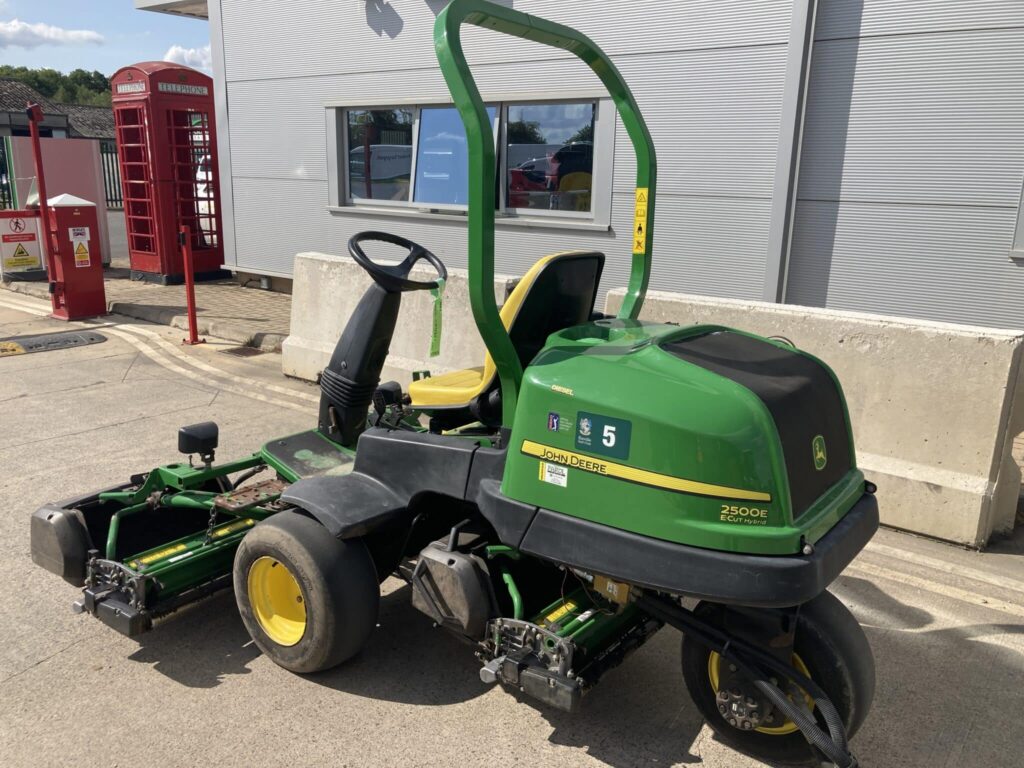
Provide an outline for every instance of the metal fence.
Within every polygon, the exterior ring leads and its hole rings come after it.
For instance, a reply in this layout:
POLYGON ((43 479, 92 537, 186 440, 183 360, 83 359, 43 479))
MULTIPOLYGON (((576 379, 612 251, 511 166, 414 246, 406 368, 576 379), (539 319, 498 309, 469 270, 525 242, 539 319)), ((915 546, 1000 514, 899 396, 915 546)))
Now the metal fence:
POLYGON ((8 162, 8 142, 4 139, 0 137, 0 209, 12 209, 15 207, 11 182, 9 176, 10 172, 8 162))
POLYGON ((100 140, 100 146, 101 160, 105 193, 107 208, 123 209, 122 191, 116 144, 114 140, 100 140))

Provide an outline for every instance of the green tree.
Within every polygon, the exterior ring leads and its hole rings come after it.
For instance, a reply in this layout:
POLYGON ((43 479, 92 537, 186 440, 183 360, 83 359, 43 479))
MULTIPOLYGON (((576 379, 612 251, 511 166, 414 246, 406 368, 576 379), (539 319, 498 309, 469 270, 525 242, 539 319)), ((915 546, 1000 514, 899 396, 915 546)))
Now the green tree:
POLYGON ((547 143, 543 135, 540 130, 539 122, 535 121, 509 121, 507 129, 507 139, 509 144, 543 144, 547 143))
POLYGON ((18 66, 0 65, 0 78, 9 78, 25 83, 46 98, 58 103, 81 104, 97 106, 111 106, 110 79, 98 71, 91 72, 81 69, 76 69, 67 74, 48 68, 34 69, 18 66))
POLYGON ((579 130, 568 139, 566 143, 583 142, 588 142, 593 143, 594 137, 593 123, 590 123, 579 130))

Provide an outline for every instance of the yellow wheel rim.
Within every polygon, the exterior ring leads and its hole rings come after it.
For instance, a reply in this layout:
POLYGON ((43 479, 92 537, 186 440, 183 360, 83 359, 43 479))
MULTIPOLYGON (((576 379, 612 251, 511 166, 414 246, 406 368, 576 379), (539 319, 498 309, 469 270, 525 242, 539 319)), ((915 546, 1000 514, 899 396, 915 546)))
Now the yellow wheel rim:
POLYGON ((247 582, 248 598, 259 625, 270 639, 282 646, 293 646, 302 639, 306 628, 306 610, 300 584, 283 563, 269 556, 264 556, 254 561, 249 570, 247 582))
MULTIPOLYGON (((708 673, 711 686, 716 697, 719 691, 721 657, 718 653, 712 651, 709 656, 708 663, 708 673)), ((756 732, 774 736, 782 736, 790 734, 798 730, 797 724, 787 719, 782 725, 769 727, 765 726, 755 728, 756 732)), ((791 663, 794 668, 806 677, 811 678, 810 672, 798 654, 793 653, 791 657, 791 663)), ((808 709, 813 710, 815 705, 814 699, 801 688, 799 690, 803 695, 808 709)))

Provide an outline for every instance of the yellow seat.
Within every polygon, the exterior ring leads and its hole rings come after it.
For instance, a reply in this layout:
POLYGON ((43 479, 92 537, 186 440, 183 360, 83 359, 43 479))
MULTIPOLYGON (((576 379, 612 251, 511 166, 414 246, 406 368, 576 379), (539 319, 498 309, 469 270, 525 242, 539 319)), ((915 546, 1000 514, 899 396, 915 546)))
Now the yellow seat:
POLYGON ((458 370, 421 379, 410 384, 409 391, 414 406, 423 407, 425 403, 449 406, 469 403, 484 390, 484 366, 469 369, 458 370))
MULTIPOLYGON (((570 251, 546 256, 537 261, 522 278, 500 310, 501 321, 515 344, 523 365, 528 364, 550 333, 586 321, 591 314, 604 259, 603 253, 570 251), (530 323, 519 316, 527 300, 539 283, 545 283, 549 293, 527 309, 527 313, 543 313, 544 317, 536 318, 530 328, 525 327, 530 323)), ((410 383, 408 391, 413 407, 426 410, 464 408, 489 390, 496 378, 496 367, 488 352, 482 366, 432 376, 410 383)))

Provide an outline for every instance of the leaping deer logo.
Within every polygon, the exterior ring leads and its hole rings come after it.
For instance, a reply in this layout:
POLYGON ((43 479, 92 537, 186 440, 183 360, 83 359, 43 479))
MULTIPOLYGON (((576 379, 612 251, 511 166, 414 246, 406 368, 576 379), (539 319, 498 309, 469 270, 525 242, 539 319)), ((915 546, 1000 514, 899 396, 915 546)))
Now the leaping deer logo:
POLYGON ((822 435, 816 435, 812 442, 812 447, 814 463, 816 470, 823 470, 827 463, 827 456, 825 440, 822 435))

